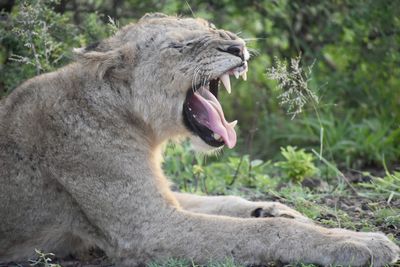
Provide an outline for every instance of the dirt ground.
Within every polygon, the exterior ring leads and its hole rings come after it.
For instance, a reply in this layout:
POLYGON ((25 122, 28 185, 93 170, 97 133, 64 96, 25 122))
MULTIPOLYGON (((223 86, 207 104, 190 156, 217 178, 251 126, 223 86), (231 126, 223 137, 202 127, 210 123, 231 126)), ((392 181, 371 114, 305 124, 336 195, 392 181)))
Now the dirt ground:
MULTIPOLYGON (((362 230, 356 226, 361 225, 363 221, 368 221, 375 225, 378 230, 386 234, 392 234, 396 239, 400 241, 400 225, 393 224, 389 223, 379 223, 373 211, 374 209, 381 208, 385 208, 400 207, 400 200, 391 201, 390 204, 383 200, 378 201, 371 204, 370 200, 360 197, 352 196, 347 197, 341 197, 339 198, 327 197, 321 200, 322 204, 324 204, 332 208, 336 207, 346 212, 350 216, 352 221, 356 227, 356 230, 362 230)), ((329 215, 322 219, 336 219, 329 215)))

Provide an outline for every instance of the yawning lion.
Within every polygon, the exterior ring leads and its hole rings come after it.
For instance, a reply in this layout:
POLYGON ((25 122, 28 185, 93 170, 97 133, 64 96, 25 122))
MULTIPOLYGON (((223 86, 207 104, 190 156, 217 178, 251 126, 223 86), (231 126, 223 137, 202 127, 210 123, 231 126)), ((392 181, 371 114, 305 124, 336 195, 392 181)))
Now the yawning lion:
POLYGON ((218 29, 203 19, 169 17, 161 14, 148 14, 136 24, 128 25, 117 32, 115 36, 85 48, 76 50, 77 61, 57 71, 36 77, 24 83, 0 103, 0 261, 24 260, 33 255, 35 248, 53 252, 60 256, 72 253, 81 253, 93 246, 99 247, 120 266, 134 266, 174 258, 186 258, 200 264, 230 258, 241 264, 264 264, 270 261, 315 263, 322 265, 334 264, 360 266, 367 265, 380 266, 395 261, 399 255, 399 248, 382 234, 353 232, 341 229, 326 229, 314 224, 297 212, 279 203, 251 202, 233 196, 203 197, 186 194, 172 193, 160 167, 161 147, 168 140, 180 136, 189 136, 202 149, 218 149, 225 145, 230 148, 236 145, 235 121, 229 123, 218 100, 220 86, 231 90, 229 76, 234 75, 246 79, 249 55, 245 42, 233 33, 218 29))

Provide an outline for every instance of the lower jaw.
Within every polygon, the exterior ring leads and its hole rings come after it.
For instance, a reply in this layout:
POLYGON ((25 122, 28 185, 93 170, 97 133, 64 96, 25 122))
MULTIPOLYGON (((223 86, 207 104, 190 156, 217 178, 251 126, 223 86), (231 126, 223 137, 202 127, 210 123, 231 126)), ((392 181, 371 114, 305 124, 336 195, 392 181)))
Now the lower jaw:
POLYGON ((199 136, 195 135, 191 135, 190 137, 190 141, 192 146, 195 151, 207 154, 212 154, 220 150, 225 146, 223 145, 222 145, 218 147, 211 146, 209 145, 202 139, 199 136))
POLYGON ((183 113, 184 123, 187 129, 200 139, 205 143, 211 147, 217 148, 222 147, 225 143, 221 141, 216 140, 212 137, 213 133, 211 130, 206 127, 199 124, 192 120, 192 121, 188 119, 188 115, 184 113, 186 112, 184 107, 183 113))

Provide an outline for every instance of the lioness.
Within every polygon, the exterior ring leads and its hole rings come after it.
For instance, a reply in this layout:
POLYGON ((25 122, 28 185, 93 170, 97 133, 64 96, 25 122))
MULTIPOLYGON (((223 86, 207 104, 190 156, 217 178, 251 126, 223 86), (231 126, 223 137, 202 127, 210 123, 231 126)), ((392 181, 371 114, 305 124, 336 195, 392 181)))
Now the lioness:
POLYGON ((99 247, 120 266, 134 266, 156 260, 161 261, 170 258, 187 258, 199 263, 230 258, 241 264, 262 264, 270 261, 315 263, 322 265, 337 264, 359 266, 367 265, 380 266, 395 261, 399 255, 399 248, 381 233, 361 233, 338 229, 325 229, 314 224, 297 212, 279 203, 251 202, 233 196, 205 197, 171 192, 160 167, 161 147, 167 140, 180 136, 190 136, 197 145, 213 149, 223 146, 233 147, 236 143, 235 122, 227 122, 218 99, 219 83, 230 91, 229 75, 246 77, 248 54, 244 41, 231 32, 216 29, 213 25, 201 19, 171 17, 161 14, 147 14, 137 24, 124 27, 112 37, 97 44, 76 51, 77 61, 55 72, 42 75, 29 80, 11 93, 0 105, 0 261, 24 260, 33 255, 35 248, 53 252, 60 256, 70 253, 79 253, 92 246, 99 247))

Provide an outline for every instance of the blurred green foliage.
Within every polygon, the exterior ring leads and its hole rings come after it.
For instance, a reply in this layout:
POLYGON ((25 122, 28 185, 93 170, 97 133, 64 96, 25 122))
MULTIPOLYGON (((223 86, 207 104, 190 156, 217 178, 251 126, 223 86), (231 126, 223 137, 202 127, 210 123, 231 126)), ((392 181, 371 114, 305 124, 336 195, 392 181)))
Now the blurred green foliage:
POLYGON ((109 16, 121 25, 135 21, 147 12, 164 12, 171 15, 196 16, 211 20, 217 26, 237 33, 247 41, 253 55, 250 65, 249 82, 233 81, 233 94, 229 97, 223 93, 221 97, 227 118, 239 119, 240 135, 238 152, 249 155, 247 160, 242 160, 243 165, 250 164, 255 159, 277 159, 280 148, 288 145, 319 150, 322 140, 323 156, 341 168, 381 167, 383 154, 389 167, 400 163, 400 6, 396 1, 384 0, 331 0, 325 1, 305 0, 244 1, 234 0, 184 1, 170 0, 166 1, 110 0, 22 0, 1 2, 0 7, 3 11, 0 18, 0 97, 7 94, 21 82, 37 74, 53 70, 72 61, 72 48, 84 46, 108 36, 115 30, 115 24, 109 24, 109 16), (273 59, 289 60, 302 54, 304 66, 308 66, 315 62, 309 86, 319 95, 318 117, 313 107, 303 107, 303 113, 292 120, 276 99, 281 93, 276 83, 267 78, 266 69, 272 65, 273 59))
POLYGON ((297 147, 288 146, 285 148, 281 148, 281 153, 285 160, 276 162, 275 165, 279 167, 283 172, 284 176, 288 181, 292 181, 298 183, 302 182, 306 178, 312 177, 317 174, 318 170, 313 162, 315 159, 313 154, 305 152, 305 150, 301 149, 297 150, 297 147))

